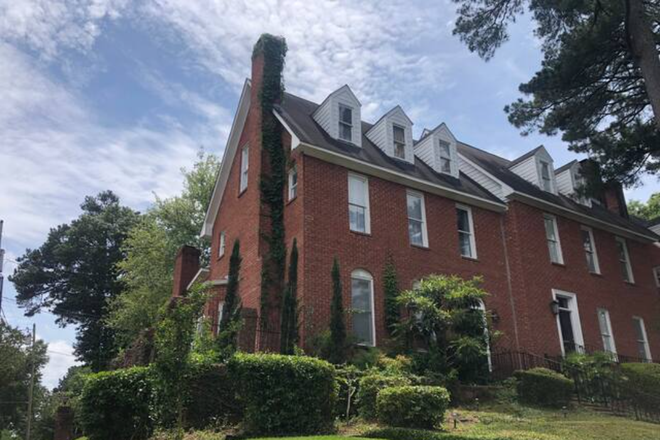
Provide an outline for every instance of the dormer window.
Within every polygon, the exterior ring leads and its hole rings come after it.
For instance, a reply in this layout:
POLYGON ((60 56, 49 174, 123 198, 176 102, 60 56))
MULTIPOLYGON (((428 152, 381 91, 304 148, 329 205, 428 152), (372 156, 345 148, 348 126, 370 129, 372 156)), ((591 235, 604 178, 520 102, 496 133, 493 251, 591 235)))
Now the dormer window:
POLYGON ((541 169, 541 186, 543 190, 548 192, 552 192, 552 181, 550 171, 550 164, 544 161, 540 161, 541 169))
POLYGON ((400 159, 405 159, 405 149, 406 145, 405 138, 405 129, 402 127, 397 125, 393 125, 393 130, 394 152, 394 156, 400 159))
POLYGON ((450 143, 441 139, 442 140, 438 140, 439 144, 440 164, 441 172, 451 174, 451 161, 452 163, 451 154, 451 148, 450 143))
POLYGON ((341 104, 339 106, 339 138, 346 141, 351 142, 352 140, 352 134, 353 124, 352 126, 353 113, 352 108, 341 104))
POLYGON ((414 150, 416 157, 423 161, 432 168, 435 172, 448 175, 458 179, 460 171, 458 165, 459 163, 457 151, 457 146, 458 142, 447 126, 443 123, 432 130, 424 129, 425 135, 414 145, 414 150))

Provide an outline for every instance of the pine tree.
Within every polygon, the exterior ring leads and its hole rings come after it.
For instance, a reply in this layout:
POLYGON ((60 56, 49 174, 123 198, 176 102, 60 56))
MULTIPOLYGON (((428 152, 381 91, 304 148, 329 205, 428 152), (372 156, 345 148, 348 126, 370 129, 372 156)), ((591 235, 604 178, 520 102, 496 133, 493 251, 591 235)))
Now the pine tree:
POLYGON ((233 351, 236 347, 236 339, 241 323, 241 304, 238 292, 240 270, 242 259, 240 252, 240 240, 235 240, 229 262, 228 279, 227 286, 222 316, 219 317, 218 347, 223 351, 228 349, 233 351))
POLYGON ((345 362, 346 358, 345 347, 346 349, 346 328, 344 320, 344 312, 342 296, 342 291, 339 264, 335 256, 333 263, 332 272, 331 272, 333 287, 333 293, 331 305, 330 338, 329 361, 333 363, 338 364, 345 362))
POLYGON ((398 278, 394 261, 391 255, 389 255, 383 271, 384 308, 385 312, 385 326, 388 333, 391 336, 394 330, 400 321, 400 309, 396 299, 399 293, 398 278))
POLYGON ((282 314, 281 321, 281 329, 280 352, 283 354, 293 354, 295 346, 299 340, 298 329, 298 312, 297 289, 298 267, 298 257, 297 242, 294 237, 290 256, 288 278, 288 283, 284 293, 282 314))

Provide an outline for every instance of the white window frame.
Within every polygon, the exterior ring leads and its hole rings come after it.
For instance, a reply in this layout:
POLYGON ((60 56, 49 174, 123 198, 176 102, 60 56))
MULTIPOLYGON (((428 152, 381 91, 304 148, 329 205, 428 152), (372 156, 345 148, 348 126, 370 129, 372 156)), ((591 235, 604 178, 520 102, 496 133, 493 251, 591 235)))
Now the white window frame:
POLYGON ((352 173, 348 173, 348 197, 349 219, 349 229, 354 232, 367 234, 371 234, 370 223, 370 211, 369 188, 369 179, 365 176, 358 174, 352 173), (350 220, 350 206, 353 204, 349 201, 351 200, 350 193, 350 179, 356 179, 360 180, 364 182, 365 192, 365 200, 366 206, 362 207, 365 211, 365 230, 363 231, 356 230, 351 227, 350 220))
MULTIPOLYGON (((412 243, 412 238, 408 232, 409 239, 409 243, 414 246, 428 247, 428 238, 426 217, 425 208, 425 201, 424 194, 422 193, 410 190, 406 190, 406 208, 408 223, 408 228, 411 220, 410 214, 408 212, 408 198, 415 197, 420 199, 421 214, 422 232, 422 244, 412 243)), ((420 219, 411 219, 415 221, 420 221, 420 219)))
POLYGON ((223 257, 225 253, 226 243, 226 231, 221 231, 220 234, 219 238, 218 257, 219 258, 223 257))
POLYGON ((543 222, 548 250, 550 259, 551 262, 557 264, 564 264, 563 254, 561 244, 558 227, 557 217, 550 214, 544 213, 543 218, 543 222), (552 223, 554 234, 556 238, 556 242, 558 261, 554 261, 552 255, 551 251, 550 242, 552 241, 548 235, 546 224, 546 220, 550 220, 552 223))
POLYGON ((553 193, 554 191, 552 175, 552 170, 551 166, 549 162, 543 160, 539 160, 540 166, 539 172, 540 174, 539 178, 541 184, 540 186, 542 190, 553 193), (544 169, 546 167, 548 176, 547 180, 545 179, 543 173, 544 169), (546 183, 547 182, 548 186, 546 189, 546 183))
POLYGON ((353 126, 354 108, 348 105, 339 102, 338 107, 338 139, 348 142, 353 142, 353 126), (342 109, 347 109, 351 111, 351 120, 350 124, 342 120, 342 109), (350 135, 348 139, 343 137, 342 136, 342 126, 348 126, 350 135))
POLYGON ((217 311, 217 324, 215 330, 216 337, 219 334, 220 330, 220 326, 225 303, 224 301, 220 301, 218 302, 217 311))
POLYGON ((486 339, 486 347, 488 366, 489 372, 492 373, 493 369, 492 360, 492 356, 490 344, 490 336, 488 326, 487 312, 485 304, 482 300, 478 300, 478 304, 477 309, 481 310, 483 315, 484 327, 484 331, 486 339))
POLYGON ((240 193, 244 192, 247 189, 248 185, 249 158, 249 146, 245 146, 241 151, 241 166, 239 192, 240 193))
POLYGON ((652 357, 649 344, 648 335, 646 331, 644 319, 638 316, 633 316, 633 321, 636 321, 640 323, 640 328, 642 332, 643 341, 637 339, 637 331, 635 328, 635 337, 636 343, 643 342, 645 350, 646 356, 644 360, 647 362, 652 362, 652 357))
POLYGON ((653 272, 655 283, 657 287, 660 287, 660 266, 657 266, 653 268, 653 272))
POLYGON ((393 153, 393 157, 404 160, 406 159, 406 128, 401 125, 393 123, 392 126, 393 153), (400 129, 403 134, 403 143, 396 141, 395 133, 396 129, 400 129), (401 145, 403 155, 398 157, 397 153, 397 145, 401 145))
MULTIPOLYGON (((374 279, 372 275, 367 271, 363 269, 354 269, 351 274, 351 310, 353 310, 353 296, 352 283, 353 279, 369 281, 370 287, 371 322, 372 339, 371 343, 365 342, 359 342, 358 345, 376 347, 376 330, 375 317, 376 313, 375 309, 374 286, 374 279)), ((351 321, 351 326, 353 329, 353 324, 351 321)))
POLYGON ((297 196, 298 179, 297 172, 297 168, 295 165, 288 171, 288 201, 294 200, 297 196), (294 185, 293 178, 295 174, 296 181, 294 185))
POLYGON ((616 345, 611 323, 610 315, 608 310, 603 308, 597 308, 597 315, 600 333, 604 351, 608 352, 605 342, 605 337, 607 336, 610 338, 612 349, 611 353, 616 357, 617 353, 616 345), (605 318, 606 329, 601 328, 601 322, 600 318, 601 312, 605 318), (604 329, 607 333, 603 333, 604 329))
POLYGON ((599 274, 601 273, 600 268, 596 245, 595 243, 593 231, 592 229, 586 226, 581 226, 581 231, 587 232, 589 236, 591 247, 590 253, 584 246, 584 240, 583 243, 583 248, 585 252, 585 258, 587 258, 587 262, 588 270, 592 273, 599 274), (588 259, 588 254, 592 255, 594 263, 594 269, 593 271, 589 268, 588 259))
MULTIPOLYGON (((576 348, 576 352, 581 353, 584 349, 584 340, 579 313, 579 309, 577 301, 577 294, 556 289, 552 289, 552 296, 554 301, 558 301, 559 297, 569 298, 569 306, 571 313, 571 322, 574 334, 576 348)), ((556 322, 562 356, 566 356, 559 315, 558 313, 556 316, 556 322)))
MULTIPOLYGON (((625 261, 621 259, 620 253, 617 245, 617 257, 619 264, 621 270, 621 263, 625 263, 626 270, 628 279, 624 278, 624 282, 631 283, 629 284, 634 284, 634 278, 630 256, 628 249, 626 240, 622 237, 616 236, 615 238, 616 242, 621 244, 623 248, 625 261)), ((624 275, 622 272, 622 276, 624 275)))
MULTIPOLYGON (((467 212, 470 231, 462 231, 458 229, 458 223, 457 226, 457 230, 459 237, 459 254, 461 251, 460 246, 460 234, 462 233, 469 234, 469 238, 470 250, 472 255, 464 255, 461 253, 461 256, 466 258, 477 259, 476 234, 471 207, 466 205, 456 204, 456 210, 462 210, 467 212)), ((457 217, 458 219, 458 213, 456 213, 457 217)))
POLYGON ((440 172, 446 174, 452 174, 453 167, 454 167, 452 155, 452 146, 450 142, 443 139, 438 139, 438 153, 440 160, 440 172), (449 170, 443 170, 443 159, 445 159, 449 165, 449 170), (444 155, 443 146, 447 145, 447 151, 444 155))

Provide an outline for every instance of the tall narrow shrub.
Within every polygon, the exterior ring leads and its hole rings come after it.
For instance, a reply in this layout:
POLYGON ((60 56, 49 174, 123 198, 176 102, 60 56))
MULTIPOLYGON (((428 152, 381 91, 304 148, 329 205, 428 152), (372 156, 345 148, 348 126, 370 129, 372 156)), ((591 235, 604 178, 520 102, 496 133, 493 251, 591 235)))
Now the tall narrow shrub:
POLYGON ((234 243, 229 263, 227 286, 224 305, 222 314, 219 318, 219 328, 217 342, 219 348, 222 353, 235 351, 237 343, 237 334, 241 324, 241 302, 238 292, 240 271, 242 260, 240 253, 240 241, 237 239, 234 243))
POLYGON ((295 346, 299 340, 298 329, 298 312, 297 289, 298 267, 298 257, 297 242, 294 237, 289 263, 288 283, 284 293, 282 314, 281 321, 281 337, 280 341, 281 345, 280 350, 282 354, 293 354, 295 346))
POLYGON ((339 263, 335 256, 333 263, 332 271, 331 271, 333 291, 331 306, 330 335, 329 361, 333 363, 338 364, 345 362, 346 358, 346 327, 344 319, 344 313, 339 263))
POLYGON ((388 258, 383 271, 384 308, 385 312, 385 326, 389 335, 392 335, 401 318, 400 311, 400 307, 397 301, 397 297, 399 293, 398 278, 394 261, 391 255, 388 258))

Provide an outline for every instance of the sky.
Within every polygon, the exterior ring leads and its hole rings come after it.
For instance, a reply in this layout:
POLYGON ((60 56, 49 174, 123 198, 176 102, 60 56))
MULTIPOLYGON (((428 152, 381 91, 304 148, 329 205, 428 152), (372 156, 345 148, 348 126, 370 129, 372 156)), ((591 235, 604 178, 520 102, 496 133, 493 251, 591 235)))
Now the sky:
MULTIPOLYGON (((458 139, 511 160, 543 143, 559 166, 579 156, 569 152, 559 137, 523 136, 508 122, 502 107, 520 97, 517 87, 539 69, 541 56, 532 21, 522 18, 511 29, 511 37, 490 62, 483 62, 452 35, 456 5, 448 0, 382 0, 378 1, 298 0, 153 0, 25 0, 0 2, 0 219, 4 220, 5 275, 13 273, 16 259, 28 249, 41 246, 50 228, 77 217, 83 197, 111 188, 125 204, 142 211, 156 198, 177 195, 182 185, 180 167, 191 167, 199 149, 222 155, 244 79, 249 76, 251 48, 262 32, 285 36, 288 46, 284 84, 289 92, 319 102, 343 84, 348 84, 361 101, 363 119, 372 122, 399 103, 414 122, 415 135, 444 121, 458 139)), ((36 321, 38 336, 48 342, 50 360, 44 372, 44 383, 51 388, 74 362, 75 327, 60 328, 47 311, 29 319, 15 306, 13 285, 5 280, 3 309, 10 324, 28 328, 36 321)), ((646 200, 658 186, 656 179, 646 178, 643 186, 627 190, 628 199, 646 200)))

